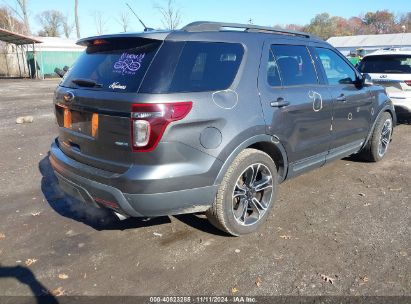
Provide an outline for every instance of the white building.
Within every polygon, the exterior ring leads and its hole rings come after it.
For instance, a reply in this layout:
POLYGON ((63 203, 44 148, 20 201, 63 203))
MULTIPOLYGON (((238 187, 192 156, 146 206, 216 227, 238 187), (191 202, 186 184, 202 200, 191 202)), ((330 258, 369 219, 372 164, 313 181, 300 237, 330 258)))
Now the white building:
POLYGON ((363 49, 368 53, 372 52, 379 49, 390 48, 411 48, 411 33, 399 33, 397 34, 389 34, 367 35, 348 36, 334 37, 329 38, 327 41, 329 43, 339 50, 342 54, 347 55, 352 51, 354 51, 359 48, 363 49))

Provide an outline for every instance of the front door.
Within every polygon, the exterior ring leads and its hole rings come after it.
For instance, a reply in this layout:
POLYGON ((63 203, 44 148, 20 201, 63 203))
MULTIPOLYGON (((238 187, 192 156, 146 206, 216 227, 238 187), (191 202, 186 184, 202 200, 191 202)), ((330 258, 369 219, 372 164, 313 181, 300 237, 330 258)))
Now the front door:
POLYGON ((315 50, 320 67, 323 71, 327 80, 329 89, 334 99, 332 128, 333 140, 330 149, 330 156, 327 158, 337 158, 342 156, 338 154, 350 154, 357 151, 363 144, 368 134, 370 125, 372 97, 367 88, 359 85, 356 80, 358 73, 348 64, 349 63, 333 50, 325 48, 316 47, 315 50))

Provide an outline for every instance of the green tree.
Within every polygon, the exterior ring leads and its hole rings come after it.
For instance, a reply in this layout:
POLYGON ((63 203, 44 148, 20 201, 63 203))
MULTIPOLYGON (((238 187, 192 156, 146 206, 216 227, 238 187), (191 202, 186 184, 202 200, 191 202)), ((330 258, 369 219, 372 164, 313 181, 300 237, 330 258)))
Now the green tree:
POLYGON ((371 12, 366 13, 363 18, 363 22, 367 25, 371 33, 378 34, 383 34, 395 32, 398 32, 398 28, 396 26, 396 22, 394 14, 385 9, 381 11, 371 12))
POLYGON ((326 13, 322 13, 315 16, 308 25, 304 27, 304 31, 314 34, 325 40, 333 36, 333 22, 331 17, 330 14, 326 13))

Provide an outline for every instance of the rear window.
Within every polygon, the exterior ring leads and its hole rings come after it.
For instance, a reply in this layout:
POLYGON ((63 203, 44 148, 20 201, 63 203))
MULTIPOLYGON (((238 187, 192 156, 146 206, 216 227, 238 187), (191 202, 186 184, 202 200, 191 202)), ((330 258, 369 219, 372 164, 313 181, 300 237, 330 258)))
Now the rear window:
POLYGON ((368 56, 363 59, 360 63, 358 69, 363 73, 375 73, 398 74, 411 74, 411 55, 376 55, 374 56, 368 56))
POLYGON ((127 39, 116 38, 106 41, 100 41, 100 44, 87 47, 86 51, 82 54, 70 70, 61 85, 65 87, 75 88, 82 87, 75 83, 78 79, 90 81, 96 83, 95 89, 107 91, 130 92, 137 92, 144 76, 155 54, 162 42, 155 40, 141 38, 127 39))
POLYGON ((229 43, 187 42, 165 42, 152 64, 144 80, 140 90, 141 93, 167 93, 190 92, 215 91, 227 89, 232 83, 237 73, 243 57, 244 50, 241 44, 229 43))

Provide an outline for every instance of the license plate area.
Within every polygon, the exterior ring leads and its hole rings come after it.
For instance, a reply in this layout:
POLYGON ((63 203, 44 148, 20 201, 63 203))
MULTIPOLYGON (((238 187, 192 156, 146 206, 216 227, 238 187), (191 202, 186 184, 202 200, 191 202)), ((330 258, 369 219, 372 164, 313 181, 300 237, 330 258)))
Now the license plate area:
POLYGON ((98 133, 99 118, 98 113, 94 113, 90 112, 73 110, 61 105, 56 105, 56 112, 57 122, 59 126, 85 135, 93 137, 97 137, 98 133))

